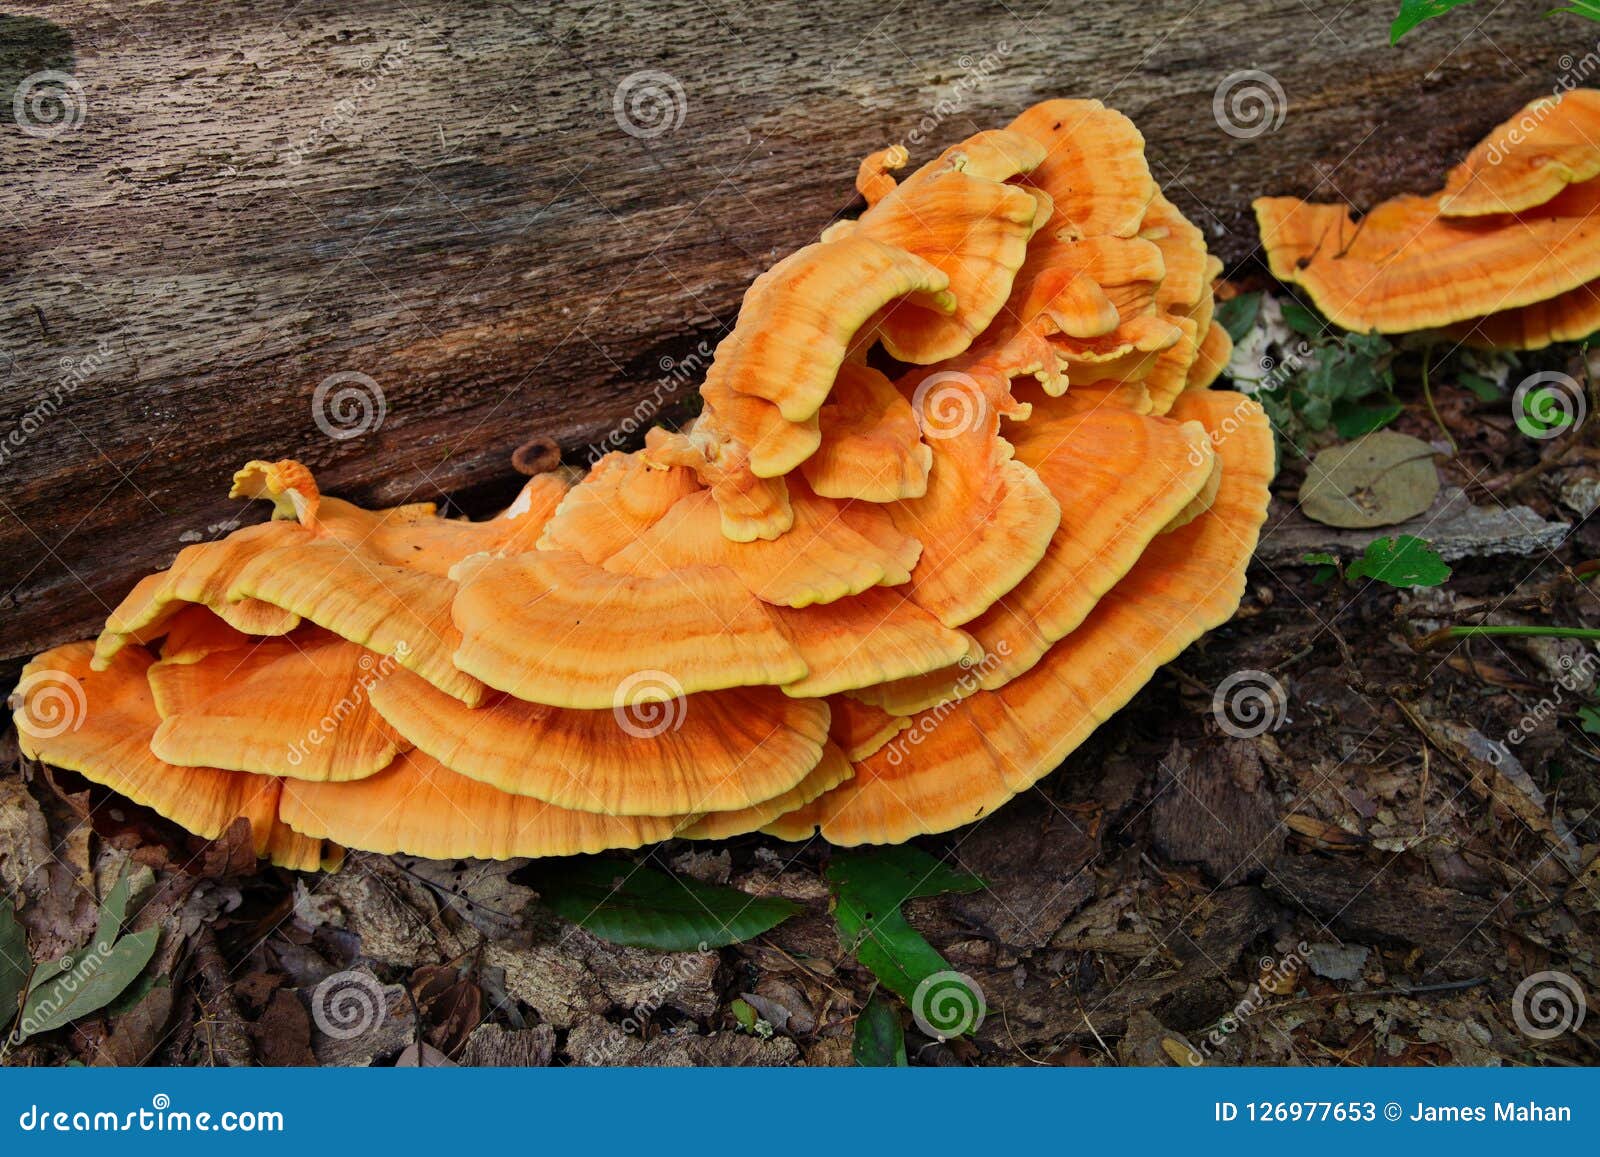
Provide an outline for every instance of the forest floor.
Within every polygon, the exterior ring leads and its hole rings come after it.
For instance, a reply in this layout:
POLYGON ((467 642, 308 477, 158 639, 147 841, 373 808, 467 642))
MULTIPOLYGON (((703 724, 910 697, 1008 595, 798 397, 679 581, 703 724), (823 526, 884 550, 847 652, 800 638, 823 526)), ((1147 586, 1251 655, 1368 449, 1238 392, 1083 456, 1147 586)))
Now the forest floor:
MULTIPOLYGON (((1285 453, 1271 516, 1239 616, 1181 656, 1053 775, 985 820, 918 845, 984 880, 982 890, 909 901, 905 915, 949 963, 982 987, 988 1015, 974 1035, 941 1042, 905 1022, 910 1063, 1006 1065, 1178 1064, 1443 1065, 1600 1063, 1595 1016, 1577 1024, 1570 1004, 1600 987, 1600 773, 1595 650, 1567 639, 1477 638, 1424 649, 1418 639, 1445 623, 1600 625, 1600 605, 1581 564, 1600 557, 1600 528, 1564 503, 1596 477, 1593 426, 1557 444, 1519 438, 1505 407, 1441 378, 1433 392, 1455 453, 1413 388, 1395 428, 1436 444, 1441 480, 1479 506, 1570 526, 1555 545, 1478 542, 1441 587, 1406 589, 1333 577, 1299 558, 1329 534, 1295 509, 1304 460, 1285 453), (1239 672, 1281 688, 1263 731, 1219 724, 1216 689, 1239 672)), ((75 1023, 10 1046, 6 1064, 242 1064, 849 1064, 855 1024, 876 980, 842 945, 830 912, 827 845, 750 837, 709 845, 675 841, 641 854, 655 869, 797 902, 804 910, 757 937, 713 951, 672 954, 611 944, 549 912, 511 864, 353 855, 339 873, 312 877, 261 866, 235 840, 197 846, 154 817, 22 761, 8 738, 0 784, 0 880, 15 894, 36 960, 78 947, 95 926, 93 887, 131 858, 154 873, 140 882, 138 925, 164 928, 150 985, 75 1023), (331 974, 360 968, 384 987, 386 1014, 358 1038, 330 1035, 309 1011, 309 994, 331 974)))

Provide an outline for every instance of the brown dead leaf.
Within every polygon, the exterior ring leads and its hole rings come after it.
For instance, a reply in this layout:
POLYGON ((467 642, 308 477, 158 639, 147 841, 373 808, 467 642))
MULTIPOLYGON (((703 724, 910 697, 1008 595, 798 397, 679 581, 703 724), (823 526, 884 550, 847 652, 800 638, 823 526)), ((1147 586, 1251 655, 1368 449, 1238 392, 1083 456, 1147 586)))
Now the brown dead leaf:
POLYGON ((292 992, 280 987, 273 992, 260 1016, 249 1028, 259 1064, 273 1067, 313 1065, 317 1062, 311 1046, 311 1023, 306 1008, 292 992))
POLYGON ((1305 813, 1293 813, 1283 818, 1284 824, 1307 844, 1320 850, 1337 851, 1353 851, 1361 849, 1367 843, 1362 837, 1355 835, 1336 825, 1305 813))

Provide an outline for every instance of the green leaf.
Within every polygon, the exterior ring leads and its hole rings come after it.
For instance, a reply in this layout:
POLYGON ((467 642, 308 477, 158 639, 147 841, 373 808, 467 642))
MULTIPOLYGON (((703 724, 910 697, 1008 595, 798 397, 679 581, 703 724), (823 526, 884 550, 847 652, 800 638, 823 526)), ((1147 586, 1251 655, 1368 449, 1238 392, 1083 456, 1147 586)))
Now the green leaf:
POLYGON ((1403 407, 1397 403, 1378 406, 1366 406, 1341 403, 1332 409, 1331 417, 1334 428, 1343 438, 1354 439, 1386 427, 1403 413, 1403 407))
POLYGON ((512 874, 515 881, 538 889, 542 902, 566 919, 613 943, 666 951, 688 951, 720 947, 758 936, 802 909, 787 899, 752 896, 737 889, 718 887, 615 859, 576 858, 537 863, 512 874))
POLYGON ((852 1042, 852 1056, 859 1067, 906 1067, 908 1063, 899 1010, 879 992, 874 994, 857 1019, 852 1042))
POLYGON ((1305 337, 1314 338, 1322 336, 1328 328, 1316 313, 1296 301, 1286 300, 1281 303, 1281 312, 1284 321, 1292 331, 1305 337))
POLYGON ((1585 705, 1578 708, 1577 716, 1582 730, 1589 734, 1600 735, 1600 705, 1585 705))
POLYGON ((846 851, 836 854, 825 873, 835 897, 835 916, 842 944, 889 989, 909 1002, 915 995, 919 984, 934 973, 949 971, 949 964, 905 919, 900 907, 906 900, 952 892, 972 892, 984 886, 979 878, 953 869, 913 847, 904 845, 863 851, 846 851))
POLYGON ((1450 577, 1451 570, 1427 541, 1410 535, 1402 535, 1395 538, 1379 538, 1368 545, 1362 558, 1353 561, 1347 569, 1347 577, 1352 580, 1368 578, 1399 588, 1440 586, 1450 577))
POLYGON ((16 1015, 19 998, 27 984, 32 965, 27 948, 25 932, 15 917, 12 901, 0 901, 0 1030, 4 1029, 16 1015))
POLYGON ((1390 34, 1391 45, 1396 44, 1406 34, 1425 21, 1439 17, 1453 9, 1474 1, 1472 0, 1402 0, 1399 12, 1391 25, 1390 34))
POLYGON ((1298 495, 1303 514, 1328 526, 1361 529, 1401 523, 1428 510, 1441 488, 1431 446, 1417 439, 1391 430, 1380 430, 1351 442, 1321 450, 1312 461, 1298 495))
POLYGON ((1335 341, 1319 346, 1314 360, 1294 378, 1291 396, 1297 416, 1307 429, 1317 431, 1324 429, 1333 421, 1336 409, 1347 410, 1350 404, 1375 394, 1385 395, 1391 402, 1395 380, 1393 365, 1395 354, 1393 344, 1378 334, 1344 333, 1335 341))
POLYGON ((1500 387, 1492 379, 1479 375, 1465 372, 1458 377, 1457 384, 1473 393, 1479 400, 1488 402, 1497 400, 1502 394, 1500 387))
POLYGON ((1318 566, 1312 577, 1313 585, 1323 585, 1332 580, 1338 573, 1338 557, 1328 552, 1309 552, 1302 555, 1302 562, 1318 566))
MULTIPOLYGON (((126 912, 134 880, 140 873, 140 869, 126 867, 101 903, 98 917, 96 940, 115 939, 120 933, 126 918, 126 912)), ((150 875, 149 869, 145 868, 143 874, 150 875)))
POLYGON ((1240 342, 1255 326, 1258 318, 1262 294, 1258 292, 1240 294, 1226 301, 1220 302, 1216 305, 1215 317, 1236 344, 1240 342))
POLYGON ((1545 15, 1568 14, 1576 15, 1591 21, 1600 22, 1600 4, 1592 0, 1574 0, 1568 6, 1551 10, 1545 15))
POLYGON ((740 1028, 748 1032, 754 1032, 760 1019, 754 1007, 742 999, 735 999, 730 1006, 730 1010, 740 1028))
POLYGON ((135 982, 154 954, 160 935, 160 927, 152 927, 112 942, 97 937, 93 945, 75 958, 63 958, 66 963, 41 983, 36 980, 28 995, 19 1027, 22 1038, 58 1028, 104 1007, 135 982))

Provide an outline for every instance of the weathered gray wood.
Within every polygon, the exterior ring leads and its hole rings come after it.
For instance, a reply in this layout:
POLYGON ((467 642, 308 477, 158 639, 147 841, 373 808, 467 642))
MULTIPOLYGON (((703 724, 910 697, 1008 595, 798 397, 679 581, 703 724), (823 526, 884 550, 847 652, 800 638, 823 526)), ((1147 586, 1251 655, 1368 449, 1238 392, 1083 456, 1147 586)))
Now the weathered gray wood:
POLYGON ((231 471, 249 457, 297 456, 317 468, 326 487, 370 502, 460 496, 478 505, 509 492, 508 451, 533 432, 551 435, 579 457, 642 400, 680 401, 700 342, 713 342, 751 276, 846 209, 858 157, 893 140, 910 140, 918 157, 1049 95, 1101 96, 1141 123, 1159 176, 1234 261, 1251 252, 1248 199, 1268 190, 1344 194, 1360 202, 1432 179, 1473 137, 1556 81, 1562 52, 1586 53, 1594 31, 1577 20, 1540 21, 1531 0, 1453 14, 1390 50, 1385 33, 1396 0, 1359 0, 1344 7, 1291 0, 1217 0, 1196 5, 1090 0, 1013 8, 1000 3, 763 5, 704 0, 648 5, 543 6, 418 0, 329 4, 268 0, 250 4, 11 4, 0 38, 0 661, 88 632, 136 578, 236 513, 224 497, 231 471), (1251 140, 1229 137, 1213 121, 1212 96, 1222 78, 1247 67, 1271 72, 1288 97, 1282 128, 1251 140), (25 135, 10 119, 18 80, 48 67, 70 72, 84 87, 82 125, 50 139, 25 135), (327 438, 313 421, 313 391, 329 374, 364 373, 383 391, 383 425, 349 441, 327 438), (612 106, 620 83, 642 69, 668 72, 682 90, 681 124, 651 139, 622 132, 612 106))

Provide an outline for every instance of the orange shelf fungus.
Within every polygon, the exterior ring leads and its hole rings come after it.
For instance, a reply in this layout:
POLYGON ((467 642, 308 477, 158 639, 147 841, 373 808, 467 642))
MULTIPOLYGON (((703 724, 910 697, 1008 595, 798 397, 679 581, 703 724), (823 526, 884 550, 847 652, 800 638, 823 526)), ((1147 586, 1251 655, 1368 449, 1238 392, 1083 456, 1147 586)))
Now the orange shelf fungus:
POLYGON ((1441 330, 1448 339, 1482 348, 1537 349, 1554 342, 1580 339, 1600 328, 1600 131, 1600 91, 1577 89, 1532 103, 1487 135, 1446 178, 1443 189, 1427 195, 1401 195, 1380 203, 1358 218, 1348 206, 1307 202, 1294 197, 1265 197, 1254 202, 1258 223, 1273 275, 1301 287, 1329 319, 1345 329, 1386 333, 1441 330))
MULTIPOLYGON (((1151 176, 1137 128, 1096 101, 1047 101, 1003 128, 974 134, 897 181, 911 157, 894 145, 863 160, 856 181, 867 207, 757 277, 702 382, 703 413, 681 430, 651 429, 638 450, 605 454, 586 471, 533 476, 505 513, 479 522, 444 518, 428 503, 371 511, 323 494, 308 469, 294 461, 251 462, 234 478, 233 495, 272 503, 272 520, 181 550, 170 569, 141 581, 109 617, 98 641, 57 648, 27 666, 13 703, 25 753, 103 784, 207 838, 246 818, 259 854, 292 869, 334 867, 345 848, 445 857, 556 856, 757 832, 847 844, 895 841, 976 821, 1050 771, 1181 649, 1234 613, 1266 504, 1274 450, 1261 410, 1241 395, 1209 390, 1231 348, 1212 312, 1220 263, 1151 176)), ((1452 197, 1539 196, 1540 216, 1583 227, 1588 162, 1564 128, 1515 175, 1465 167, 1452 197)), ((1530 247, 1539 222, 1509 233, 1497 217, 1420 223, 1399 210, 1380 243, 1415 224, 1434 249, 1464 230, 1479 241, 1451 258, 1465 275, 1530 247)), ((1584 294, 1597 270, 1546 285, 1495 326, 1559 332, 1597 304, 1584 294)), ((1338 210, 1284 206, 1283 227, 1313 259, 1328 229, 1373 270, 1385 263, 1338 210)), ((1422 271, 1385 268, 1392 297, 1432 303, 1422 271)))

